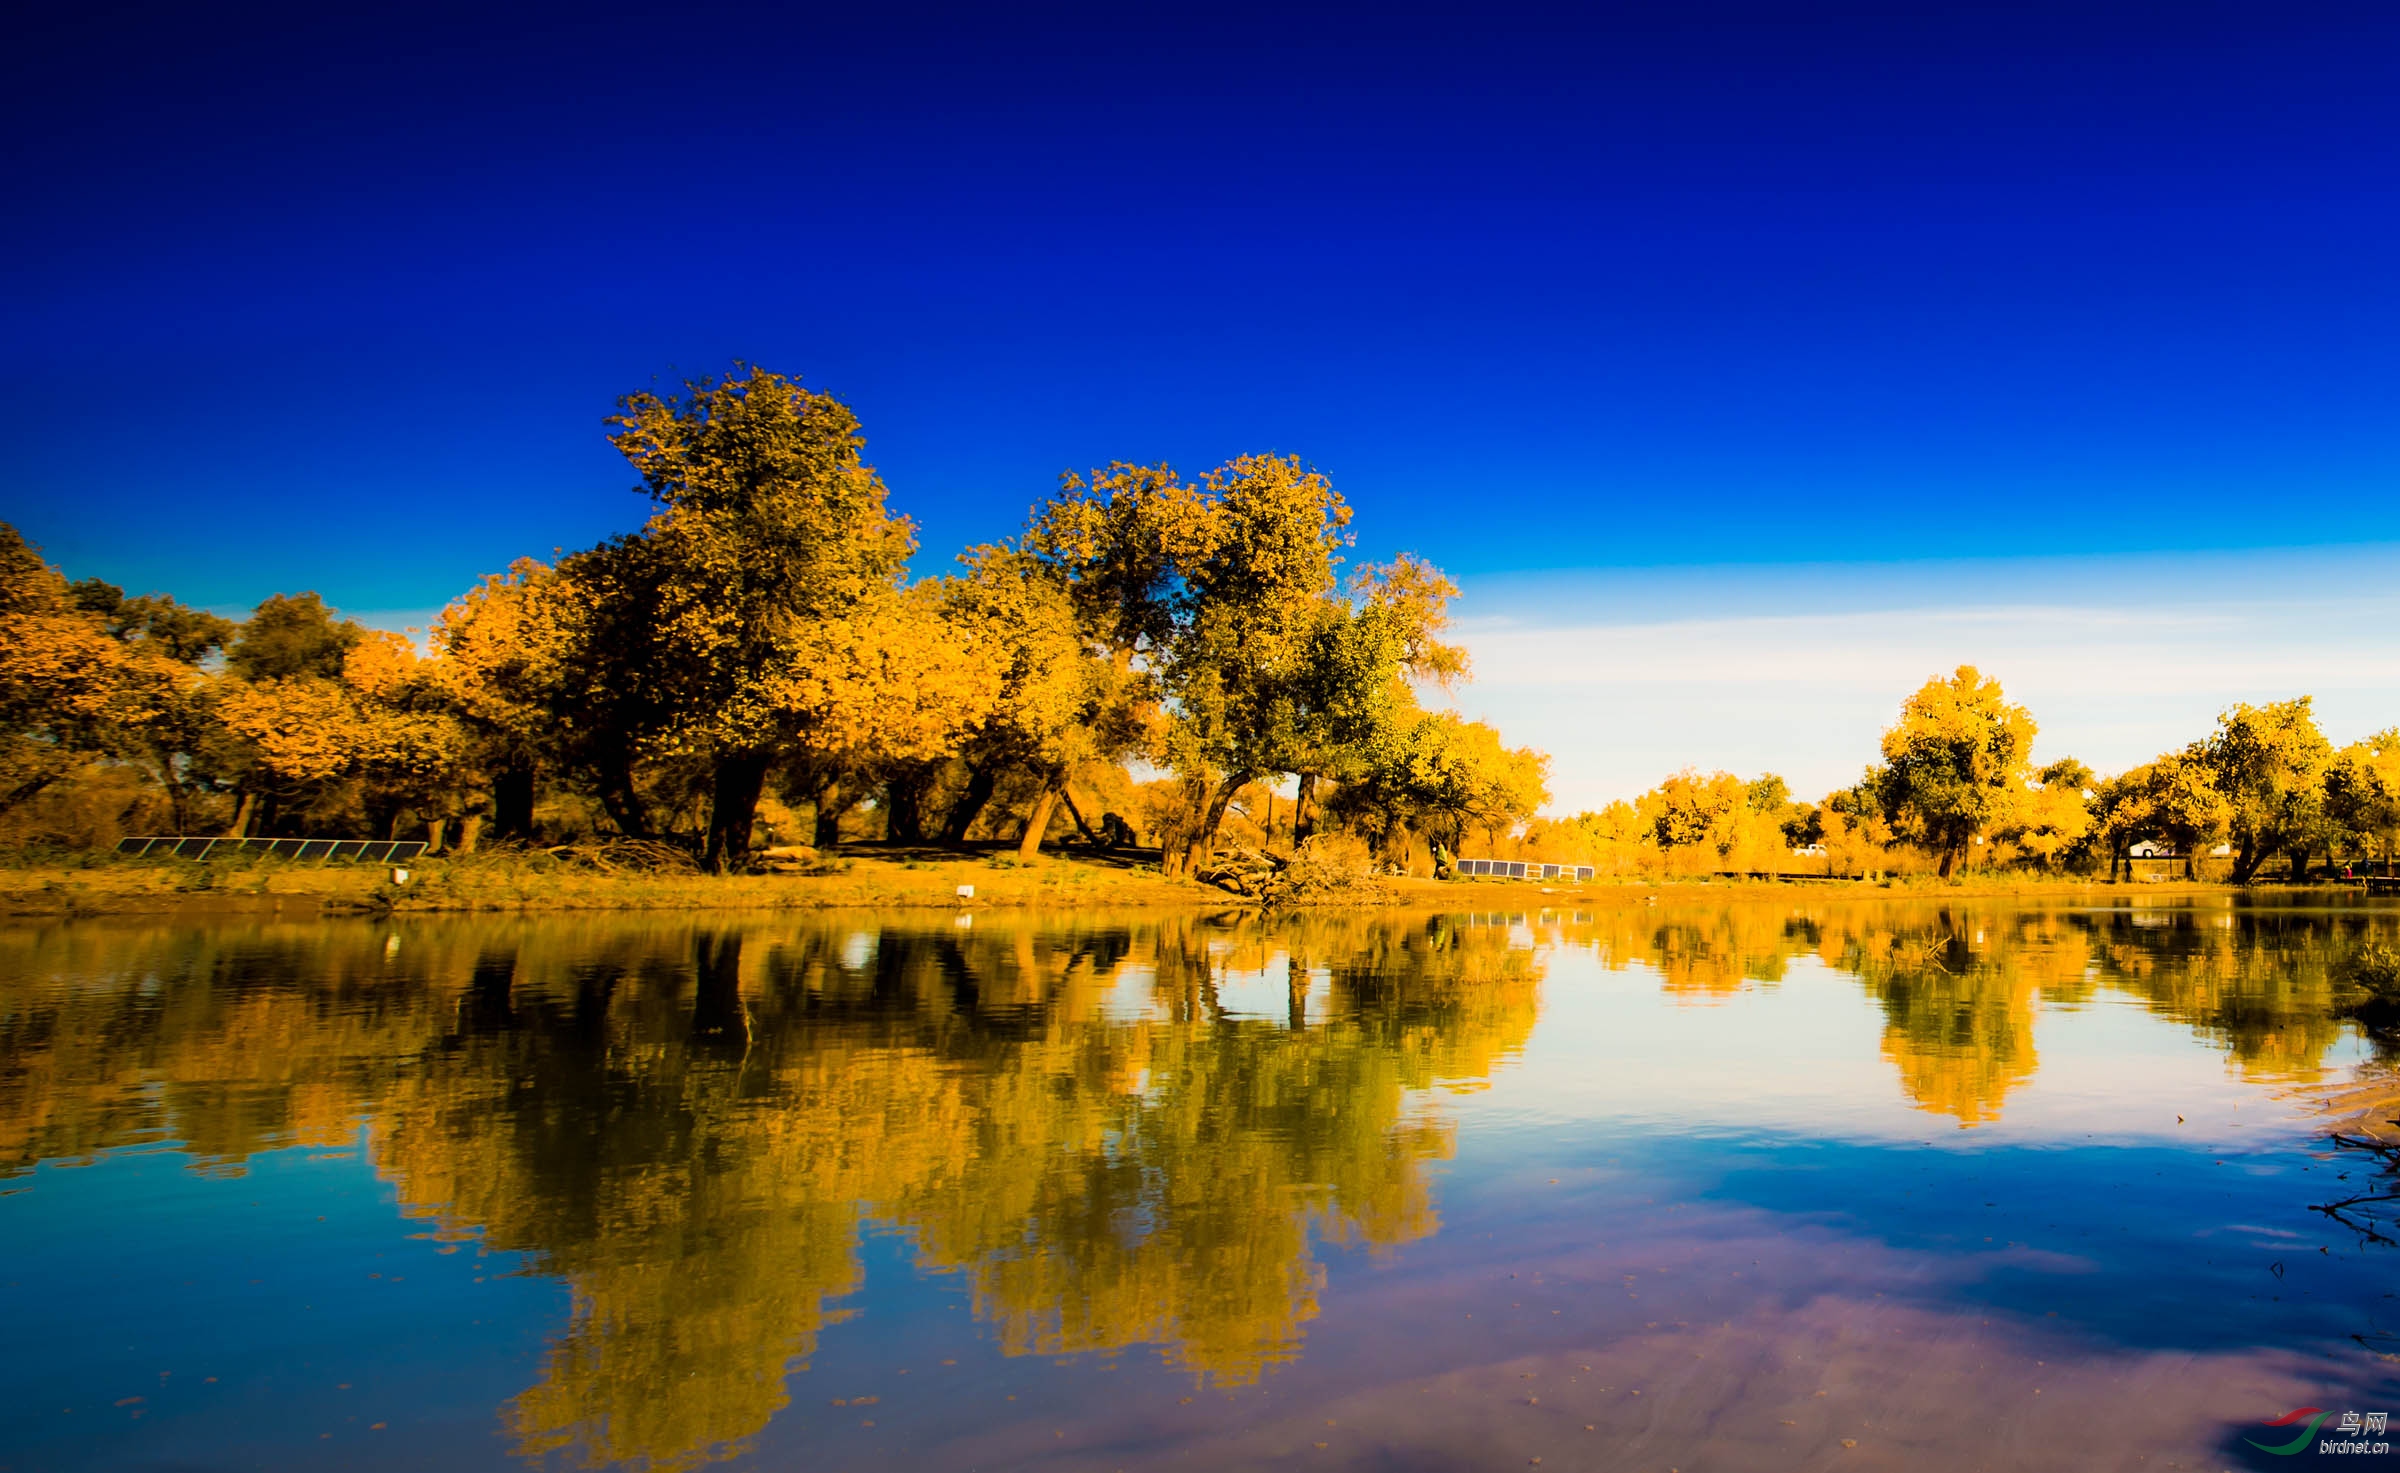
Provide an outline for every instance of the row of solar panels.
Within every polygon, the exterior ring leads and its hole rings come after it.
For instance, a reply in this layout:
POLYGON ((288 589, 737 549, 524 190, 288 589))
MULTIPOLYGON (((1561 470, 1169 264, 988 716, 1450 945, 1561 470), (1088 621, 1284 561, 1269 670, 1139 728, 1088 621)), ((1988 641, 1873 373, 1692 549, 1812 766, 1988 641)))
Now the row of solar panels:
POLYGON ((1595 877, 1595 867, 1479 859, 1463 859, 1456 862, 1457 872, 1463 877, 1486 877, 1520 879, 1565 879, 1588 882, 1595 877))
POLYGON ((204 858, 214 853, 254 852, 271 854, 286 858, 327 860, 340 859, 386 863, 415 859, 427 849, 426 841, 378 841, 358 840, 155 836, 122 838, 115 849, 120 855, 204 858))

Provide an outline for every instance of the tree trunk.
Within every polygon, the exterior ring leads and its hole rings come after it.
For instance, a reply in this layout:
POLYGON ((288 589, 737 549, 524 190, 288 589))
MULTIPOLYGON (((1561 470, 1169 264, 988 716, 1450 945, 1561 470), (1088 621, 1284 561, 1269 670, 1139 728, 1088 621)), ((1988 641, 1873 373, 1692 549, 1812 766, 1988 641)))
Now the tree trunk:
POLYGON ((461 1030, 468 1033, 489 1034, 505 1030, 514 1022, 513 985, 517 956, 514 951, 489 951, 478 955, 473 965, 469 985, 458 1008, 461 1030))
POLYGON ((771 760, 769 753, 747 752, 720 758, 715 767, 711 807, 704 862, 710 870, 722 873, 741 868, 749 852, 756 811, 771 760))
POLYGON ((820 785, 815 795, 812 841, 819 850, 829 850, 838 847, 840 840, 840 822, 847 805, 843 798, 839 778, 829 778, 820 785))
POLYGON ((919 844, 924 841, 923 807, 939 771, 937 763, 914 763, 901 768, 885 785, 883 796, 886 819, 886 839, 896 843, 919 844))
POLYGON ((459 840, 450 852, 460 855, 472 854, 475 850, 485 821, 484 815, 478 812, 466 815, 462 820, 459 840))
POLYGON ((702 934, 695 943, 695 994, 692 1015, 692 1042, 723 1052, 741 1053, 749 1043, 749 1022, 739 983, 742 938, 737 932, 714 935, 702 934))
POLYGON ((1060 787, 1060 798, 1072 820, 1087 843, 1096 849, 1103 847, 1103 841, 1086 820, 1073 799, 1070 785, 1062 783, 1060 787))
POLYGON ((164 781, 170 803, 170 816, 176 835, 181 836, 188 832, 191 814, 190 784, 175 776, 170 758, 166 768, 167 776, 164 781))
POLYGON ((1170 878, 1184 875, 1190 868, 1193 849, 1193 835, 1200 821, 1200 814, 1206 803, 1206 787, 1187 778, 1181 784, 1183 801, 1171 814, 1160 832, 1161 874, 1170 878))
POLYGON ((447 819, 437 817, 427 821, 427 843, 426 852, 429 856, 441 852, 447 825, 447 819))
POLYGON ((956 846, 964 843, 968 833, 991 799, 996 786, 997 774, 990 766, 972 768, 966 788, 946 818, 942 836, 944 843, 956 846))
POLYGON ((1210 795, 1197 827, 1189 836, 1181 872, 1191 872, 1207 862, 1213 852, 1223 817, 1232 799, 1249 779, 1246 774, 1234 774, 1227 777, 1210 795))
POLYGON ((258 795, 253 791, 244 791, 241 795, 234 820, 224 836, 228 838, 245 838, 256 813, 258 795))
POLYGON ((596 787, 604 809, 622 836, 630 838, 651 838, 646 808, 633 782, 630 760, 620 755, 611 755, 598 763, 596 787))
POLYGON ((1035 800, 1019 842, 1017 854, 1020 861, 1030 861, 1037 856, 1056 808, 1063 784, 1053 782, 1045 785, 1035 800))
POLYGON ((1959 853, 1955 847, 1945 846, 1943 850, 1939 870, 1939 877, 1944 879, 1951 878, 1959 853))
POLYGON ((1314 831, 1314 817, 1312 805, 1318 779, 1316 773, 1299 773, 1295 805, 1292 819, 1295 851, 1314 831))
POLYGON ((2260 858, 2256 855, 2254 841, 2246 836, 2239 845, 2231 878, 2234 884, 2248 884, 2260 858))
POLYGON ((536 794, 536 773, 530 764, 504 766, 496 776, 494 786, 493 823, 499 837, 505 839, 524 839, 530 837, 533 829, 533 811, 536 794))

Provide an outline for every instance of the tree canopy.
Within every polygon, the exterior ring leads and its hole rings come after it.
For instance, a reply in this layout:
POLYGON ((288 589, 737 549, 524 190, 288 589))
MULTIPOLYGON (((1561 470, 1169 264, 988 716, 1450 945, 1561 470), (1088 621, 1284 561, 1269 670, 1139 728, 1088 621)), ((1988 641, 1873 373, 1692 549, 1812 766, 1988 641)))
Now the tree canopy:
POLYGON ((2131 874, 2137 859, 2218 865, 2238 881, 2393 855, 2400 828, 2400 727, 2335 747, 2306 695, 2229 707, 2202 737, 2113 775, 2056 754, 2036 765, 2036 720, 1990 676, 1964 665, 1908 694, 1859 782, 1807 803, 1779 776, 1688 768, 1589 812, 1547 816, 1550 759, 1451 705, 1469 662, 1448 631, 1457 585, 1419 556, 1348 566, 1354 510, 1326 472, 1292 455, 1244 454, 1191 478, 1160 462, 1119 461, 1059 478, 1011 538, 968 549, 937 577, 911 574, 918 534, 867 459, 859 417, 837 396, 739 362, 727 372, 621 398, 604 427, 646 503, 638 529, 479 579, 416 638, 361 627, 311 591, 270 595, 240 621, 53 568, 12 529, 0 525, 0 834, 95 842, 135 824, 181 833, 386 835, 419 825, 434 844, 617 842, 734 871, 769 844, 786 860, 870 836, 898 846, 985 844, 1032 862, 1052 840, 1154 853, 1167 874, 1192 872, 1227 844, 1297 850, 1329 830, 1380 864, 1427 869, 1445 848, 1589 865, 1611 874, 1839 872, 2016 864, 2051 873, 2131 874))

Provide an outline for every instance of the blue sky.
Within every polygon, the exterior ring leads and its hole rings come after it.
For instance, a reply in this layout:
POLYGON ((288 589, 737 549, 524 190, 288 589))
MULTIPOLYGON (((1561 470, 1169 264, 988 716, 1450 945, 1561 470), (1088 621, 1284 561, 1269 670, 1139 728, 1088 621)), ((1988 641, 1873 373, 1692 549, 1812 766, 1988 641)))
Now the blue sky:
POLYGON ((1761 569, 2332 546, 2400 540, 2400 417, 2393 414, 2400 260, 2400 12, 2360 6, 1701 4, 1675 7, 1055 8, 178 10, 107 6, 37 16, 0 59, 12 225, 0 238, 0 381, 15 421, 0 510, 71 570, 226 608, 307 587, 354 611, 423 611, 513 557, 590 544, 644 513, 599 424, 616 394, 746 357, 852 401, 899 507, 923 525, 920 572, 1014 527, 1061 470, 1125 458, 1200 468, 1248 450, 1300 453, 1357 504, 1362 555, 1416 549, 1484 589, 1530 574, 1717 567, 1720 584, 1676 584, 1701 608, 1761 569))

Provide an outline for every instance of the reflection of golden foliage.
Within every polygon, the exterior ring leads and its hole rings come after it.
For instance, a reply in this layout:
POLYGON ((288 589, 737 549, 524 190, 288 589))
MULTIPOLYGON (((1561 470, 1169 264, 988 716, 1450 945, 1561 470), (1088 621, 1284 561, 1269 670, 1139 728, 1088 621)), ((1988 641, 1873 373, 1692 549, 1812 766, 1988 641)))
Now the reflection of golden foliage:
POLYGON ((2018 910, 1998 903, 1812 899, 1804 905, 1762 896, 1662 909, 1631 904, 1549 927, 1556 941, 1588 947, 1608 967, 1638 965, 1657 971, 1664 990, 1680 999, 1715 1000, 1782 977, 1789 960, 1805 955, 1860 980, 1886 1009, 1884 1052, 1919 1105, 1971 1125, 1998 1117, 2007 1092, 2031 1077, 2038 1064, 2031 1031, 2037 1002, 2082 1000, 2104 985, 2125 991, 2226 1049, 2240 1068, 2254 1077, 2303 1081, 2320 1077, 2326 1052, 2343 1033, 2331 963, 2359 943, 2363 923, 2248 909, 2079 910, 2063 914, 2018 910))
POLYGON ((441 1237, 519 1253, 572 1287, 572 1309, 538 1379, 505 1413, 523 1455, 681 1470, 736 1450, 786 1404, 788 1371, 806 1363, 863 1279, 856 1243, 864 1221, 906 1232, 924 1269, 958 1274, 1007 1353, 1069 1354, 1147 1344, 1201 1378, 1242 1383, 1295 1356, 1324 1289, 1321 1243, 1391 1251, 1439 1228, 1428 1166, 1452 1151, 1431 1091, 1474 1089, 1525 1046, 1552 948, 1586 946, 1606 965, 1650 967, 1674 997, 1717 998, 1810 964, 1849 974, 1884 1010, 1883 1052, 1918 1105, 1970 1124, 1993 1119, 2034 1068, 2037 1005, 2111 986, 2190 1026, 2258 1076, 2310 1078, 2339 1034, 2333 964, 2389 922, 2227 909, 2022 913, 2001 907, 1778 897, 1568 916, 1403 918, 1347 913, 902 929, 853 918, 698 926, 687 920, 56 926, 0 933, 0 1174, 147 1141, 176 1140, 197 1169, 236 1173, 259 1151, 364 1139, 405 1209, 441 1237), (1221 988, 1286 985, 1288 1019, 1228 1015, 1221 988))
POLYGON ((1883 1055, 1898 1068, 1905 1091, 1925 1110, 1950 1115, 1969 1127, 1998 1117, 2006 1091, 2031 1077, 2038 1063, 2032 1039, 2034 1002, 2040 970, 2000 943, 1999 921, 1984 923, 1946 911, 1933 915, 1841 929, 1843 968, 1860 978, 1886 1010, 1883 1055))
POLYGON ((572 1311, 540 1378, 505 1414, 520 1455, 678 1470, 735 1452, 787 1402, 786 1382, 861 1283, 856 1237, 867 1219, 906 1230, 928 1269, 961 1273, 1006 1352, 1057 1354, 1156 1343, 1170 1362, 1221 1382, 1244 1382, 1294 1355, 1323 1285, 1317 1241, 1389 1250, 1437 1228, 1426 1164, 1449 1154, 1451 1137, 1419 1092, 1469 1086, 1521 1047, 1533 1024, 1539 968, 1530 951, 1439 924, 1314 915, 1285 925, 1173 917, 1124 926, 912 931, 825 921, 719 929, 658 921, 156 928, 65 928, 0 938, 0 1171, 172 1135, 204 1170, 237 1171, 260 1150, 365 1139, 377 1168, 438 1237, 521 1254, 572 1286, 572 1311), (1242 973, 1290 978, 1298 1027, 1229 1017, 1215 1005, 1218 985, 1242 973))
MULTIPOLYGON (((2096 919, 2100 977, 2144 999, 2153 1010, 2190 1025, 2201 1037, 2226 1048, 2245 1076, 2302 1083, 2322 1078, 2324 1056, 2346 1027, 2334 1009, 2341 990, 2333 968, 2371 929, 2366 921, 2251 910, 2185 908, 2110 912, 2096 919)), ((2374 927, 2375 933, 2389 937, 2389 927, 2374 927)))

